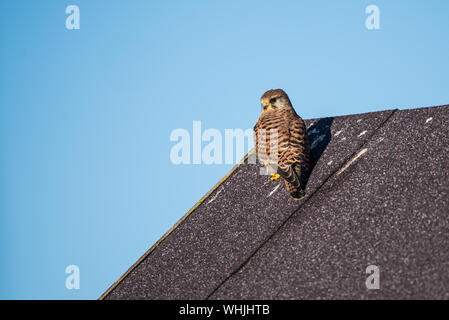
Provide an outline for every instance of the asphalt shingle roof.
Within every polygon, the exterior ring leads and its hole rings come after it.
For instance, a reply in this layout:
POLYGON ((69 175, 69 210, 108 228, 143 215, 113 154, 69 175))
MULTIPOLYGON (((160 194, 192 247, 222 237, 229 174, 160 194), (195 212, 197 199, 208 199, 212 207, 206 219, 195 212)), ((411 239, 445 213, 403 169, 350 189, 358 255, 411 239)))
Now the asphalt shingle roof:
POLYGON ((274 182, 259 174, 259 166, 246 162, 235 168, 224 181, 217 185, 170 233, 154 246, 121 278, 101 297, 107 299, 242 299, 399 298, 449 298, 449 106, 399 111, 394 110, 305 121, 312 141, 313 170, 308 183, 306 197, 298 201, 288 195, 281 179, 274 182), (380 290, 368 290, 365 285, 366 267, 373 264, 380 269, 380 290))

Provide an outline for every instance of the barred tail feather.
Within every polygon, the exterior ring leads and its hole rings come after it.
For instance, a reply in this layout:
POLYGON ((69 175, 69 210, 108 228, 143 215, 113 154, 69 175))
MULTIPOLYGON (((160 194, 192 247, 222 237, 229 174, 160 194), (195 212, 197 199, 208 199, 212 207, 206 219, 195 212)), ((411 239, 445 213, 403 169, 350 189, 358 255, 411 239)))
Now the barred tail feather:
POLYGON ((297 164, 292 164, 294 165, 284 168, 278 167, 277 173, 285 180, 286 187, 290 193, 294 198, 298 199, 304 196, 305 194, 306 176, 305 178, 306 172, 303 172, 301 165, 297 164))

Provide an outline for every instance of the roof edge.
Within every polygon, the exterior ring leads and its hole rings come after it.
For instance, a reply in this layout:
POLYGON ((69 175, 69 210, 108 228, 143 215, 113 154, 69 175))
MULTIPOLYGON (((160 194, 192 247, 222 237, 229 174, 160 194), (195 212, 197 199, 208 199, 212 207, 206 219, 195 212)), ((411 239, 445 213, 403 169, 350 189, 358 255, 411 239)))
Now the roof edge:
POLYGON ((106 290, 97 300, 104 300, 125 278, 147 257, 183 222, 220 186, 250 157, 255 151, 254 147, 245 155, 243 159, 238 162, 229 172, 204 195, 191 209, 174 224, 164 235, 145 252, 127 271, 106 290))

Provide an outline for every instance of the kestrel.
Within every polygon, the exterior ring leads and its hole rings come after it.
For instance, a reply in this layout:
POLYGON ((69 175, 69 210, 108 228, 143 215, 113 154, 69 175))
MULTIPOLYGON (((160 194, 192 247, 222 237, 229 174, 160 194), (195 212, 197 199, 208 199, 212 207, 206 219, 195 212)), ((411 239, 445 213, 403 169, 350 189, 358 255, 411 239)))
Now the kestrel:
POLYGON ((266 91, 261 98, 262 108, 262 113, 254 128, 255 136, 256 153, 259 160, 267 169, 271 176, 271 180, 275 180, 282 176, 288 191, 294 199, 299 199, 305 195, 305 187, 309 168, 310 150, 309 142, 304 122, 301 117, 297 115, 291 104, 290 100, 286 93, 281 89, 266 91))

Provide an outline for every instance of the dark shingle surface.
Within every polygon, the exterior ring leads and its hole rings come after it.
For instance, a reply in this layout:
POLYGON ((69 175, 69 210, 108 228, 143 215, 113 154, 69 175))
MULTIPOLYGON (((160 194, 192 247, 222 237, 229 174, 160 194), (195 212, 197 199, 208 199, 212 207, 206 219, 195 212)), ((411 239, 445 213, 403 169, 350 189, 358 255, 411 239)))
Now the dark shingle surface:
POLYGON ((448 181, 449 145, 447 128, 449 108, 441 107, 404 111, 388 111, 307 121, 314 146, 313 155, 317 161, 308 183, 306 199, 298 201, 291 199, 281 181, 271 182, 268 177, 259 175, 259 166, 244 163, 222 184, 112 290, 105 296, 109 299, 301 298, 336 298, 447 297, 448 237, 448 181), (381 290, 368 291, 365 286, 365 268, 370 264, 377 264, 381 271, 381 290), (366 148, 364 153, 340 174, 336 174, 354 155, 366 148))
POLYGON ((449 134, 447 125, 449 121, 449 108, 441 107, 397 112, 372 138, 365 147, 368 150, 339 175, 333 176, 322 190, 307 201, 292 217, 254 256, 245 266, 218 289, 211 298, 313 299, 328 298, 379 298, 394 299, 449 298, 449 134), (380 290, 367 290, 365 268, 372 263, 380 268, 380 290))

